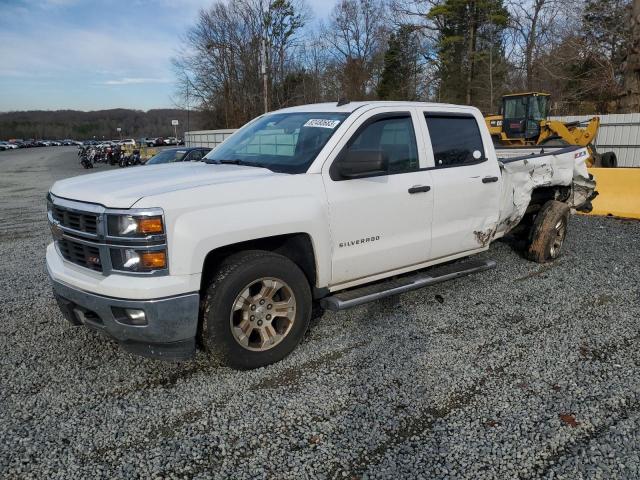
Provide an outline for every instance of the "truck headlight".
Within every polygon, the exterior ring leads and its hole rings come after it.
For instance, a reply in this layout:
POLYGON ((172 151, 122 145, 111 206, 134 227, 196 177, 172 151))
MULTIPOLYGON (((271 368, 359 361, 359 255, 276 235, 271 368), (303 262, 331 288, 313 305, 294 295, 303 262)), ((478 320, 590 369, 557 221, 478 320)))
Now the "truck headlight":
POLYGON ((150 235, 160 235, 164 234, 164 227, 162 215, 147 216, 123 214, 109 214, 107 218, 107 227, 109 236, 133 238, 140 237, 146 237, 150 235))
POLYGON ((111 248, 111 256, 112 268, 116 270, 134 272, 151 272, 159 270, 163 270, 167 268, 167 257, 165 249, 155 250, 142 250, 134 248, 111 248))
POLYGON ((158 208, 144 208, 146 209, 106 210, 106 243, 109 247, 109 252, 112 270, 137 274, 166 274, 168 270, 168 260, 165 223, 162 209, 158 208))

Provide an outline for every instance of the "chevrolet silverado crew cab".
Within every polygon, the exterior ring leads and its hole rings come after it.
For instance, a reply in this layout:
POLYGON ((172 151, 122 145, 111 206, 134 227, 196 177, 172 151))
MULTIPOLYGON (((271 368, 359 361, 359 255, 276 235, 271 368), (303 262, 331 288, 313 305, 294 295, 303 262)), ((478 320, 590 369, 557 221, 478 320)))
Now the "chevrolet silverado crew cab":
POLYGON ((499 160, 480 111, 470 106, 399 102, 338 103, 288 108, 260 116, 241 128, 199 162, 158 165, 86 175, 55 182, 48 195, 48 216, 54 240, 47 248, 46 264, 60 308, 73 325, 84 325, 107 334, 129 351, 157 358, 180 360, 193 356, 198 344, 216 361, 237 368, 255 368, 280 360, 296 347, 308 327, 314 302, 333 311, 493 267, 493 261, 473 259, 454 261, 487 250, 492 242, 517 227, 527 233, 529 258, 543 263, 559 256, 571 209, 588 209, 596 185, 586 168, 587 149, 579 147, 499 160))

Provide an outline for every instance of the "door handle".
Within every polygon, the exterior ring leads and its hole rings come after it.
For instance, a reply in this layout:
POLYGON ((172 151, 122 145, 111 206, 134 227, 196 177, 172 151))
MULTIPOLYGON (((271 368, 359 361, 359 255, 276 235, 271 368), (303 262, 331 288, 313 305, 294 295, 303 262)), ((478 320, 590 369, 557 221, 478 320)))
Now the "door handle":
POLYGON ((418 186, 414 186, 408 189, 409 194, 413 194, 417 193, 426 192, 430 191, 431 187, 429 186, 424 185, 420 185, 418 186))
POLYGON ((482 179, 482 183, 491 183, 496 182, 498 181, 498 177, 485 177, 483 178, 482 179))

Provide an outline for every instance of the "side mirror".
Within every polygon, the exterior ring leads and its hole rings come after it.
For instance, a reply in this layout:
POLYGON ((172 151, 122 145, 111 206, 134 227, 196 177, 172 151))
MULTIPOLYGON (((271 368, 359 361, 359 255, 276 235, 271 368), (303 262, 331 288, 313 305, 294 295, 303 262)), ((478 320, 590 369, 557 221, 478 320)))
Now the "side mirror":
POLYGON ((345 179, 353 179, 377 175, 382 175, 388 173, 389 163, 386 153, 379 150, 349 150, 341 156, 338 162, 340 176, 345 179))

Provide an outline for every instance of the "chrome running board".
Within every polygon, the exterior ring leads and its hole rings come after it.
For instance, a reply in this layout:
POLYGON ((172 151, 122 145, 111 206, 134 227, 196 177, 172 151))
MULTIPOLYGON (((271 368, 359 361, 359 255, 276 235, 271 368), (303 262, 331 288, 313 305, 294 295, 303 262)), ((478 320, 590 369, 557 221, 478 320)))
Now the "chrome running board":
POLYGON ((344 310, 370 302, 391 296, 472 274, 495 268, 497 264, 492 260, 469 260, 440 266, 436 266, 418 273, 411 273, 404 276, 344 291, 320 299, 320 305, 327 310, 334 311, 344 310))

